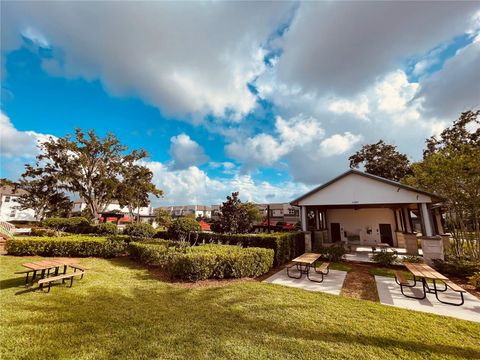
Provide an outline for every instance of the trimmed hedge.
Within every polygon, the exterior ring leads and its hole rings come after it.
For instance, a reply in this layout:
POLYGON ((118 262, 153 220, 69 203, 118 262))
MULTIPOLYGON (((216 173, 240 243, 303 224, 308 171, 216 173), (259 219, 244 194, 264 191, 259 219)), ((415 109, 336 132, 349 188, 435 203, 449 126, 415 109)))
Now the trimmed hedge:
POLYGON ((69 218, 48 218, 42 222, 43 226, 52 229, 59 230, 71 233, 78 234, 83 234, 92 232, 92 228, 90 224, 89 220, 84 217, 73 217, 69 218))
POLYGON ((131 223, 125 226, 124 231, 123 229, 123 234, 128 235, 132 238, 138 238, 143 239, 152 238, 155 234, 155 230, 150 223, 143 223, 139 222, 141 223, 131 223))
POLYGON ((55 256, 78 257, 87 257, 92 256, 110 258, 124 253, 126 249, 126 244, 122 239, 90 236, 73 235, 75 236, 55 237, 32 237, 11 239, 6 241, 6 249, 9 255, 24 256, 38 255, 41 256, 55 256))
POLYGON ((160 266, 166 266, 169 257, 173 256, 176 251, 176 244, 174 241, 164 240, 152 240, 154 241, 138 242, 131 242, 128 247, 128 251, 131 258, 142 263, 147 265, 160 266))
POLYGON ((274 251, 270 249, 258 248, 242 248, 238 246, 226 245, 216 245, 212 244, 188 247, 175 247, 172 241, 159 241, 153 242, 131 243, 129 248, 131 257, 148 265, 162 266, 171 278, 194 281, 215 278, 219 279, 226 278, 255 277, 267 273, 273 264, 274 251))
POLYGON ((156 232, 153 238, 163 239, 168 240, 170 238, 167 230, 156 230, 156 232))
POLYGON ((275 251, 274 262, 274 266, 279 266, 304 253, 305 249, 304 234, 300 232, 277 233, 267 234, 229 234, 207 233, 199 232, 198 236, 192 236, 191 241, 196 241, 200 243, 226 244, 231 245, 239 245, 245 248, 256 247, 271 249, 275 251))
POLYGON ((93 225, 92 228, 94 233, 100 235, 117 235, 118 233, 118 229, 116 224, 109 222, 105 222, 107 223, 101 223, 93 225))

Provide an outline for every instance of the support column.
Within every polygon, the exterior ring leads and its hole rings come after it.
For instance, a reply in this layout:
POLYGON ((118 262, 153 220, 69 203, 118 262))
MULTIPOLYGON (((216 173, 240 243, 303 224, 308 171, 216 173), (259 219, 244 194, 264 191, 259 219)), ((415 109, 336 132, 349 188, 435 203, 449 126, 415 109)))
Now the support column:
POLYGON ((307 217, 306 206, 301 206, 301 228, 303 232, 306 232, 307 230, 307 217))
POLYGON ((420 206, 421 218, 423 227, 425 230, 425 234, 422 235, 430 237, 433 235, 432 224, 431 226, 430 216, 427 205, 426 203, 421 203, 420 206))

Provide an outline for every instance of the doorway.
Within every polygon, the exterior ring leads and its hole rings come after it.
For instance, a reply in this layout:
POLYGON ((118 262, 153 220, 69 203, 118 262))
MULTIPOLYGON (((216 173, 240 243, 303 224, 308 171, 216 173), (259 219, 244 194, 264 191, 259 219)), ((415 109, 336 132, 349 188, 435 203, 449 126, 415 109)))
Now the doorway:
POLYGON ((390 224, 379 224, 380 235, 381 243, 387 243, 391 246, 393 246, 393 242, 392 229, 390 224))
POLYGON ((341 241, 340 223, 330 223, 330 227, 331 235, 332 242, 337 242, 341 241))

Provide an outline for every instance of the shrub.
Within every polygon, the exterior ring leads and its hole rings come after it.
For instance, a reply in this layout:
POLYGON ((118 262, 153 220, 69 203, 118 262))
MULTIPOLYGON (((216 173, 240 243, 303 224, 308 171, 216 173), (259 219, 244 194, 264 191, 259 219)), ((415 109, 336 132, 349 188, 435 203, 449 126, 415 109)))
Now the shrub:
POLYGON ((70 218, 50 218, 43 221, 43 226, 52 229, 59 231, 63 231, 76 234, 83 234, 92 232, 92 228, 89 221, 83 217, 72 217, 70 218))
POLYGON ((185 217, 181 217, 174 221, 170 226, 168 230, 168 236, 172 239, 183 241, 187 239, 192 232, 197 232, 201 231, 200 224, 193 218, 185 217))
POLYGON ((117 235, 118 233, 118 229, 115 223, 107 222, 105 223, 101 223, 93 225, 93 231, 95 234, 104 235, 117 235))
POLYGON ((113 238, 73 235, 75 236, 57 237, 32 237, 11 239, 6 241, 6 249, 9 255, 24 256, 38 255, 41 256, 58 256, 81 257, 87 257, 92 256, 109 258, 119 255, 125 252, 125 243, 122 239, 113 238))
POLYGON ((241 248, 237 246, 219 245, 203 245, 187 248, 187 252, 179 252, 171 260, 167 268, 171 277, 193 281, 212 278, 223 279, 221 278, 228 278, 255 277, 264 274, 269 271, 273 264, 274 251, 270 249, 258 248, 241 248))
POLYGON ((480 290, 480 271, 478 272, 469 277, 469 283, 474 286, 476 290, 480 290))
POLYGON ((374 253, 372 257, 372 260, 377 263, 384 266, 388 266, 391 265, 396 262, 397 258, 398 258, 397 253, 396 251, 391 252, 386 249, 380 249, 380 251, 374 253))
POLYGON ((274 250, 274 266, 279 266, 304 253, 305 249, 304 235, 300 232, 277 233, 265 234, 230 234, 204 233, 200 232, 198 235, 198 242, 205 243, 222 244, 239 245, 244 248, 255 247, 265 248, 274 250))
POLYGON ((157 230, 153 238, 162 239, 169 239, 168 231, 164 230, 157 230))
POLYGON ((131 242, 128 247, 128 251, 131 258, 140 262, 147 265, 160 266, 166 266, 168 263, 168 258, 174 255, 176 251, 175 247, 176 245, 175 241, 163 240, 151 240, 153 241, 137 242, 131 242))
POLYGON ((30 234, 31 236, 35 236, 42 237, 42 236, 47 237, 59 236, 59 231, 53 230, 54 229, 38 228, 32 228, 30 234))
POLYGON ((445 260, 435 259, 433 260, 435 268, 443 274, 464 277, 472 276, 475 272, 480 271, 480 264, 475 262, 455 257, 446 257, 445 260))
POLYGON ((414 255, 407 255, 402 258, 402 262, 415 263, 422 263, 424 262, 422 257, 414 255))
POLYGON ((322 258, 332 262, 340 262, 345 254, 346 254, 346 250, 343 245, 334 245, 332 246, 324 247, 320 247, 318 251, 321 255, 322 253, 322 258))
POLYGON ((127 225, 126 224, 125 230, 124 228, 123 234, 129 235, 131 238, 140 239, 152 238, 155 234, 155 229, 150 224, 146 223, 131 223, 127 225))

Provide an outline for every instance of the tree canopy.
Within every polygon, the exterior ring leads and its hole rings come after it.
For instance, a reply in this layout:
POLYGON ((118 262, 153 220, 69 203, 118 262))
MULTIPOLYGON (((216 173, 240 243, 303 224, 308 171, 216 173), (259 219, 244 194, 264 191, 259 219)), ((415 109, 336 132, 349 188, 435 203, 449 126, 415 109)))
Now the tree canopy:
POLYGON ((401 180, 402 178, 411 173, 410 166, 410 162, 407 156, 401 153, 397 150, 396 146, 385 143, 382 139, 377 142, 378 143, 363 145, 361 149, 349 157, 350 164, 350 168, 359 168, 362 164, 364 167, 366 172, 375 175, 385 178, 397 181, 401 180))
POLYGON ((412 175, 405 178, 404 182, 408 184, 437 194, 444 199, 444 205, 447 210, 447 224, 455 239, 455 256, 466 256, 480 261, 480 126, 480 111, 469 111, 461 114, 458 120, 454 122, 452 126, 446 129, 437 137, 432 137, 426 140, 427 147, 422 160, 412 165, 412 175))
MULTIPOLYGON (((35 166, 27 166, 22 178, 26 183, 45 182, 50 183, 50 188, 75 193, 86 202, 88 208, 94 219, 98 219, 99 212, 104 211, 107 205, 117 199, 121 204, 130 208, 136 208, 138 204, 145 204, 147 197, 151 193, 159 197, 162 193, 151 182, 153 175, 149 169, 139 165, 138 161, 147 157, 145 150, 135 150, 127 152, 128 148, 120 143, 116 136, 110 133, 101 139, 92 129, 84 133, 81 129, 76 129, 74 138, 69 134, 64 137, 56 138, 51 138, 40 145, 41 153, 37 156, 35 166)), ((32 203, 39 192, 34 192, 26 196, 32 203)))
POLYGON ((220 207, 219 218, 213 225, 212 228, 215 232, 226 233, 248 233, 252 228, 255 221, 259 221, 262 217, 257 207, 252 203, 242 203, 239 197, 239 192, 233 192, 231 196, 227 196, 227 201, 223 202, 220 207))

